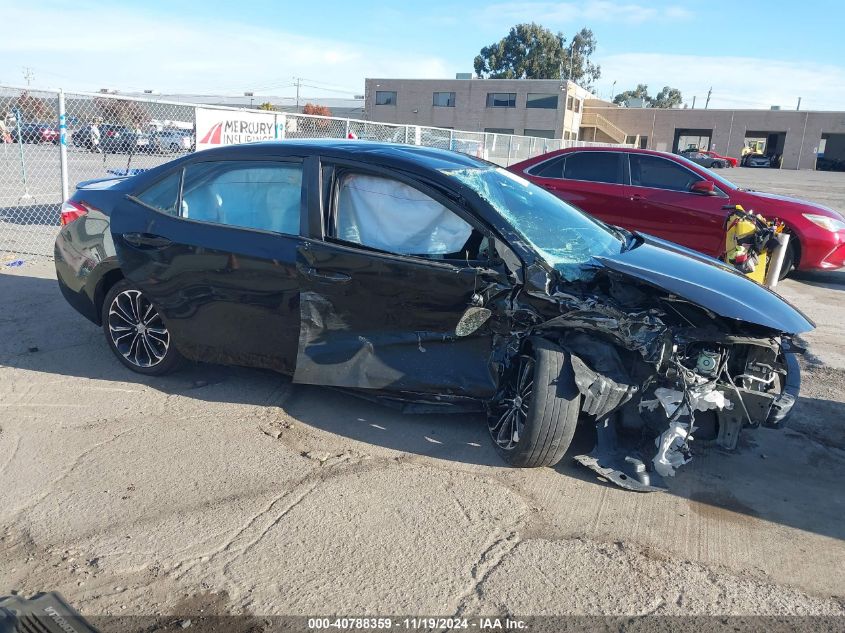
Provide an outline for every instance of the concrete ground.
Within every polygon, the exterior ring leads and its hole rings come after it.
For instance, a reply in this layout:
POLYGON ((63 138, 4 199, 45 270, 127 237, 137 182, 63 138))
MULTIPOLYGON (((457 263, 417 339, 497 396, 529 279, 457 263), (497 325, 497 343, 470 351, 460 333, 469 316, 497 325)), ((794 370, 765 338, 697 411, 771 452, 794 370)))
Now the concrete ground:
MULTIPOLYGON (((783 282, 778 291, 818 321, 818 329, 806 336, 803 391, 789 430, 745 432, 738 451, 704 450, 671 481, 668 493, 636 494, 603 483, 568 457, 554 469, 519 470, 506 467, 493 450, 482 417, 471 415, 406 415, 323 388, 292 385, 271 372, 195 364, 167 378, 147 378, 132 373, 113 359, 100 330, 75 313, 59 295, 50 262, 27 261, 21 268, 0 267, 0 491, 0 595, 57 590, 86 615, 162 615, 162 623, 212 613, 280 614, 579 615, 707 614, 828 615, 845 617, 845 324, 845 284, 841 273, 804 276, 783 282)), ((802 172, 736 170, 774 179, 773 186, 793 187, 802 172)), ((591 447, 590 429, 581 430, 570 453, 591 447)))

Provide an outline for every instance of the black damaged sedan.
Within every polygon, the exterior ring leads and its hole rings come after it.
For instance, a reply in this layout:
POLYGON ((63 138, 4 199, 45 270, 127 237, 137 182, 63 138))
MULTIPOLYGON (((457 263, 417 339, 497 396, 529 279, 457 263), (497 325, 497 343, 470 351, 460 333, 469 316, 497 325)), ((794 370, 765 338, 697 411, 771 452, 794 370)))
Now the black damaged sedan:
POLYGON ((338 387, 414 411, 485 410, 491 439, 504 459, 516 466, 552 466, 563 458, 579 422, 595 425, 598 440, 593 452, 575 459, 626 489, 653 490, 691 458, 690 442, 734 448, 742 427, 781 427, 798 395, 799 377, 792 336, 813 328, 813 323, 787 302, 717 261, 664 241, 602 224, 540 188, 490 163, 457 153, 403 145, 321 140, 276 142, 224 147, 192 154, 133 177, 83 182, 63 207, 55 260, 61 292, 78 311, 100 326, 117 360, 136 372, 159 376, 176 368, 183 359, 269 368, 291 376, 294 382, 338 387))

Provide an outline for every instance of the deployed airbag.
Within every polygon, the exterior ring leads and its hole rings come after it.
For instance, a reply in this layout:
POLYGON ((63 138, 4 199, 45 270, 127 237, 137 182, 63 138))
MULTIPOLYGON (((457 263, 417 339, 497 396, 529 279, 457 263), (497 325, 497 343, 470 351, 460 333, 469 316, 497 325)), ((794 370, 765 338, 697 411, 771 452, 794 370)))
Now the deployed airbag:
POLYGON ((419 191, 396 180, 352 173, 343 179, 340 189, 337 210, 337 236, 343 240, 398 254, 413 255, 439 255, 459 252, 469 239, 472 229, 470 225, 441 204, 419 191))

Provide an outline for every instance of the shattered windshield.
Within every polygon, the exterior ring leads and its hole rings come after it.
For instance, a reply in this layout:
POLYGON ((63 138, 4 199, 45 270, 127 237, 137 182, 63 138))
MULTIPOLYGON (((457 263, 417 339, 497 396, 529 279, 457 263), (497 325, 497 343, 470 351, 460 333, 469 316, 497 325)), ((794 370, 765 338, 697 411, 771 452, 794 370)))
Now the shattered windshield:
POLYGON ((555 267, 568 279, 580 277, 582 265, 587 264, 594 256, 619 253, 623 246, 624 239, 605 226, 546 191, 503 169, 490 167, 443 171, 468 186, 490 203, 501 216, 522 236, 547 263, 555 267))

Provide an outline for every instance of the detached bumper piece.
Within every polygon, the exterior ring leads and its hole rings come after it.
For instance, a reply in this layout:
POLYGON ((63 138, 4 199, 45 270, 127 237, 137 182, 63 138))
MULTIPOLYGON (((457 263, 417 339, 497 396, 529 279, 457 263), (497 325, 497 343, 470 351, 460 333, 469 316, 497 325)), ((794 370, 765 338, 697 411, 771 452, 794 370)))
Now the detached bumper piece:
POLYGON ((99 633, 96 629, 92 626, 56 592, 38 594, 29 599, 13 596, 5 598, 0 598, 0 633, 99 633))
POLYGON ((649 471, 645 461, 627 447, 619 446, 614 418, 608 416, 596 422, 596 430, 597 440, 593 451, 587 455, 578 455, 574 457, 577 462, 592 470, 602 477, 622 488, 637 492, 654 492, 666 490, 662 477, 655 472, 649 471))

